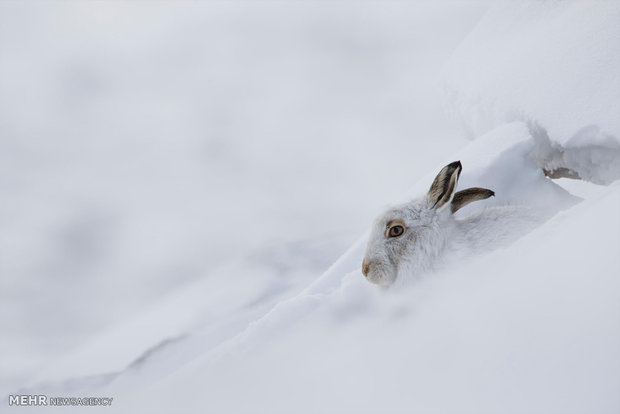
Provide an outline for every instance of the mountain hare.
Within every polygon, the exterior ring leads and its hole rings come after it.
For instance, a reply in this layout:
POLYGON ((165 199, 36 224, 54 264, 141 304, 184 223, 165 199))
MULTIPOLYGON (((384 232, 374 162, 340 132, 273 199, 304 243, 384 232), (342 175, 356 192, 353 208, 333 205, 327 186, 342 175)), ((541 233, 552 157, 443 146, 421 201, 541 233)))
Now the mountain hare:
POLYGON ((491 190, 477 187, 455 192, 462 166, 459 160, 447 165, 439 172, 426 196, 389 209, 380 216, 373 225, 362 264, 362 272, 370 282, 384 286, 390 286, 400 275, 415 276, 433 267, 441 256, 447 251, 451 251, 452 256, 499 246, 513 239, 524 230, 531 229, 531 225, 536 221, 530 208, 510 206, 489 208, 463 219, 457 219, 452 214, 475 200, 484 200, 496 194, 491 190))

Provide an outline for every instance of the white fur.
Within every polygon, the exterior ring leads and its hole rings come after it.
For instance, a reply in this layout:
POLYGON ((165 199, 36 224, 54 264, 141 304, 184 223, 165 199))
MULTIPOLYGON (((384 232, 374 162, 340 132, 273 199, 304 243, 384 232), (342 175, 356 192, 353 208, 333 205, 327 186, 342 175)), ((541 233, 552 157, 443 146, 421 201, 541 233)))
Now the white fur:
MULTIPOLYGON (((370 282, 383 286, 389 286, 399 279, 418 276, 433 268, 449 254, 453 257, 466 255, 503 246, 530 230, 539 219, 533 211, 526 207, 510 206, 489 208, 463 219, 456 219, 450 211, 450 201, 439 208, 434 207, 433 195, 430 191, 426 196, 389 209, 377 218, 373 225, 367 246, 364 261, 368 266, 366 277, 370 282), (405 224, 406 229, 402 236, 390 238, 386 236, 386 225, 393 220, 402 220, 405 224)), ((451 201, 454 194, 450 194, 451 201)))

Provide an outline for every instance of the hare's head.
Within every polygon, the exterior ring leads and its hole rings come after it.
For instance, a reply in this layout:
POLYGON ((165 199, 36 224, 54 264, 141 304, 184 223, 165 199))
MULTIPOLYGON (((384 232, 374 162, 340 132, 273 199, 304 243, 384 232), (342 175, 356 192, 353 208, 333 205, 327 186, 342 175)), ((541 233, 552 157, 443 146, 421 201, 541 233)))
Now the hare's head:
POLYGON ((473 201, 485 199, 495 194, 491 190, 480 188, 471 188, 454 193, 462 167, 460 161, 455 161, 444 167, 439 173, 432 184, 426 196, 389 209, 376 219, 371 232, 362 266, 362 272, 370 282, 385 286, 391 285, 400 273, 416 273, 431 266, 435 258, 440 254, 449 241, 454 221, 451 214, 473 201))

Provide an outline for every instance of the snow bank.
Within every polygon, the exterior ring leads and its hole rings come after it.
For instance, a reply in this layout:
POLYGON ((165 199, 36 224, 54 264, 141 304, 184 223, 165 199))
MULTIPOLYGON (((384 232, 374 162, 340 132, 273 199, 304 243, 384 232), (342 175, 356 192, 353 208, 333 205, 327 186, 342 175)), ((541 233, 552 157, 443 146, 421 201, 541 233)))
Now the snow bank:
MULTIPOLYGON (((273 269, 252 268, 253 276, 242 285, 230 283, 231 277, 249 270, 242 262, 215 270, 210 278, 191 284, 160 303, 151 310, 92 338, 78 350, 48 366, 31 380, 30 386, 57 388, 81 378, 100 378, 106 381, 124 372, 144 359, 162 344, 178 341, 186 354, 195 356, 205 352, 207 342, 216 347, 229 336, 243 332, 236 341, 262 331, 259 327, 281 320, 296 320, 320 305, 320 297, 328 296, 341 287, 343 275, 354 274, 357 278, 366 240, 365 235, 327 271, 313 282, 299 295, 283 303, 283 296, 301 290, 298 283, 296 287, 290 286, 291 280, 310 280, 308 275, 298 275, 285 279, 272 274, 273 269), (123 347, 111 346, 119 342, 125 342, 123 347), (261 318, 270 307, 275 308, 261 318), (251 326, 244 331, 245 325, 251 322, 251 326), (220 330, 225 334, 213 335, 220 330)), ((494 198, 468 206, 459 211, 458 216, 464 217, 486 206, 520 205, 535 208, 542 220, 575 203, 578 199, 548 179, 537 169, 531 154, 534 143, 525 123, 514 122, 489 132, 446 160, 460 159, 465 166, 458 187, 482 186, 492 188, 496 194, 494 198)), ((421 178, 408 192, 411 198, 425 194, 441 164, 431 173, 421 178)), ((297 263, 298 270, 288 270, 289 275, 303 270, 303 263, 297 263)))
POLYGON ((620 80, 618 69, 620 65, 620 3, 604 1, 581 2, 523 1, 519 2, 503 2, 492 8, 458 48, 444 70, 444 78, 448 99, 455 114, 462 122, 471 137, 478 136, 503 123, 518 120, 529 122, 537 140, 540 166, 552 171, 564 167, 576 171, 582 178, 599 183, 607 183, 620 178, 620 80))
MULTIPOLYGON (((620 245, 620 240, 608 218, 620 199, 620 188, 616 185, 603 195, 599 193, 574 207, 576 199, 542 174, 530 157, 534 143, 525 123, 512 123, 493 130, 455 155, 472 168, 463 170, 461 180, 469 185, 484 185, 494 179, 498 186, 496 203, 518 203, 565 211, 509 248, 443 268, 425 279, 400 283, 398 288, 384 293, 365 281, 359 269, 366 241, 364 236, 323 275, 298 294, 287 299, 275 298, 263 307, 244 312, 244 307, 228 306, 226 302, 240 292, 209 289, 208 284, 181 293, 177 301, 161 304, 160 309, 127 325, 126 329, 94 339, 94 345, 66 360, 39 379, 30 389, 114 395, 118 413, 140 409, 164 413, 180 406, 187 412, 314 412, 327 409, 334 412, 404 412, 412 409, 427 412, 492 412, 508 406, 515 412, 544 412, 556 407, 574 413, 588 406, 605 409, 619 406, 610 388, 620 381, 614 368, 620 359, 614 347, 620 340, 620 334, 609 327, 616 319, 603 317, 613 311, 618 299, 615 276, 620 264, 613 253, 620 245), (121 354, 108 351, 116 344, 149 324, 157 329, 141 336, 152 344, 150 350, 131 338, 121 354), (594 281, 584 266, 596 266, 594 281), (597 252, 583 260, 583 253, 595 247, 597 252), (104 375, 111 366, 117 369, 112 377, 104 375), (95 383, 84 380, 88 376, 99 378, 95 383), (166 326, 176 326, 174 336, 166 326)), ((433 174, 414 185, 412 192, 425 191, 433 174)), ((246 297, 258 286, 249 285, 246 297)))
MULTIPOLYGON (((365 282, 358 270, 347 274, 345 269, 359 266, 362 245, 351 250, 316 286, 283 303, 241 333, 135 395, 121 394, 125 386, 106 389, 119 395, 120 413, 140 408, 163 413, 182 406, 186 412, 362 412, 470 412, 547 413, 616 412, 620 406, 617 390, 620 384, 620 333, 616 319, 620 311, 620 262, 615 254, 620 248, 619 220, 620 186, 615 185, 557 216, 510 247, 445 270, 402 291, 380 292, 365 282)), ((141 377, 142 385, 153 379, 141 377)))

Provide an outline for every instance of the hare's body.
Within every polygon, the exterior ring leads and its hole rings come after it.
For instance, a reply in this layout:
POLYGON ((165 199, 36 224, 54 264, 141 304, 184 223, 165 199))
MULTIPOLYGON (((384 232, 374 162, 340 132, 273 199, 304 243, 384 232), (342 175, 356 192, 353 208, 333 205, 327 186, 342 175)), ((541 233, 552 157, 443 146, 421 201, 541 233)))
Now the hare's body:
POLYGON ((495 194, 490 189, 472 188, 454 193, 462 165, 457 161, 446 166, 439 174, 425 197, 389 209, 376 220, 373 226, 362 265, 362 271, 370 282, 389 287, 400 275, 413 276, 418 275, 435 266, 446 255, 453 257, 491 249, 504 245, 526 230, 530 229, 535 221, 535 216, 528 208, 511 206, 488 208, 481 212, 462 219, 455 218, 453 213, 470 202, 487 198, 495 194))
POLYGON ((459 250, 475 252, 486 251, 505 246, 532 229, 541 219, 531 208, 524 206, 504 206, 488 208, 463 219, 456 219, 457 229, 455 233, 456 246, 459 250))

